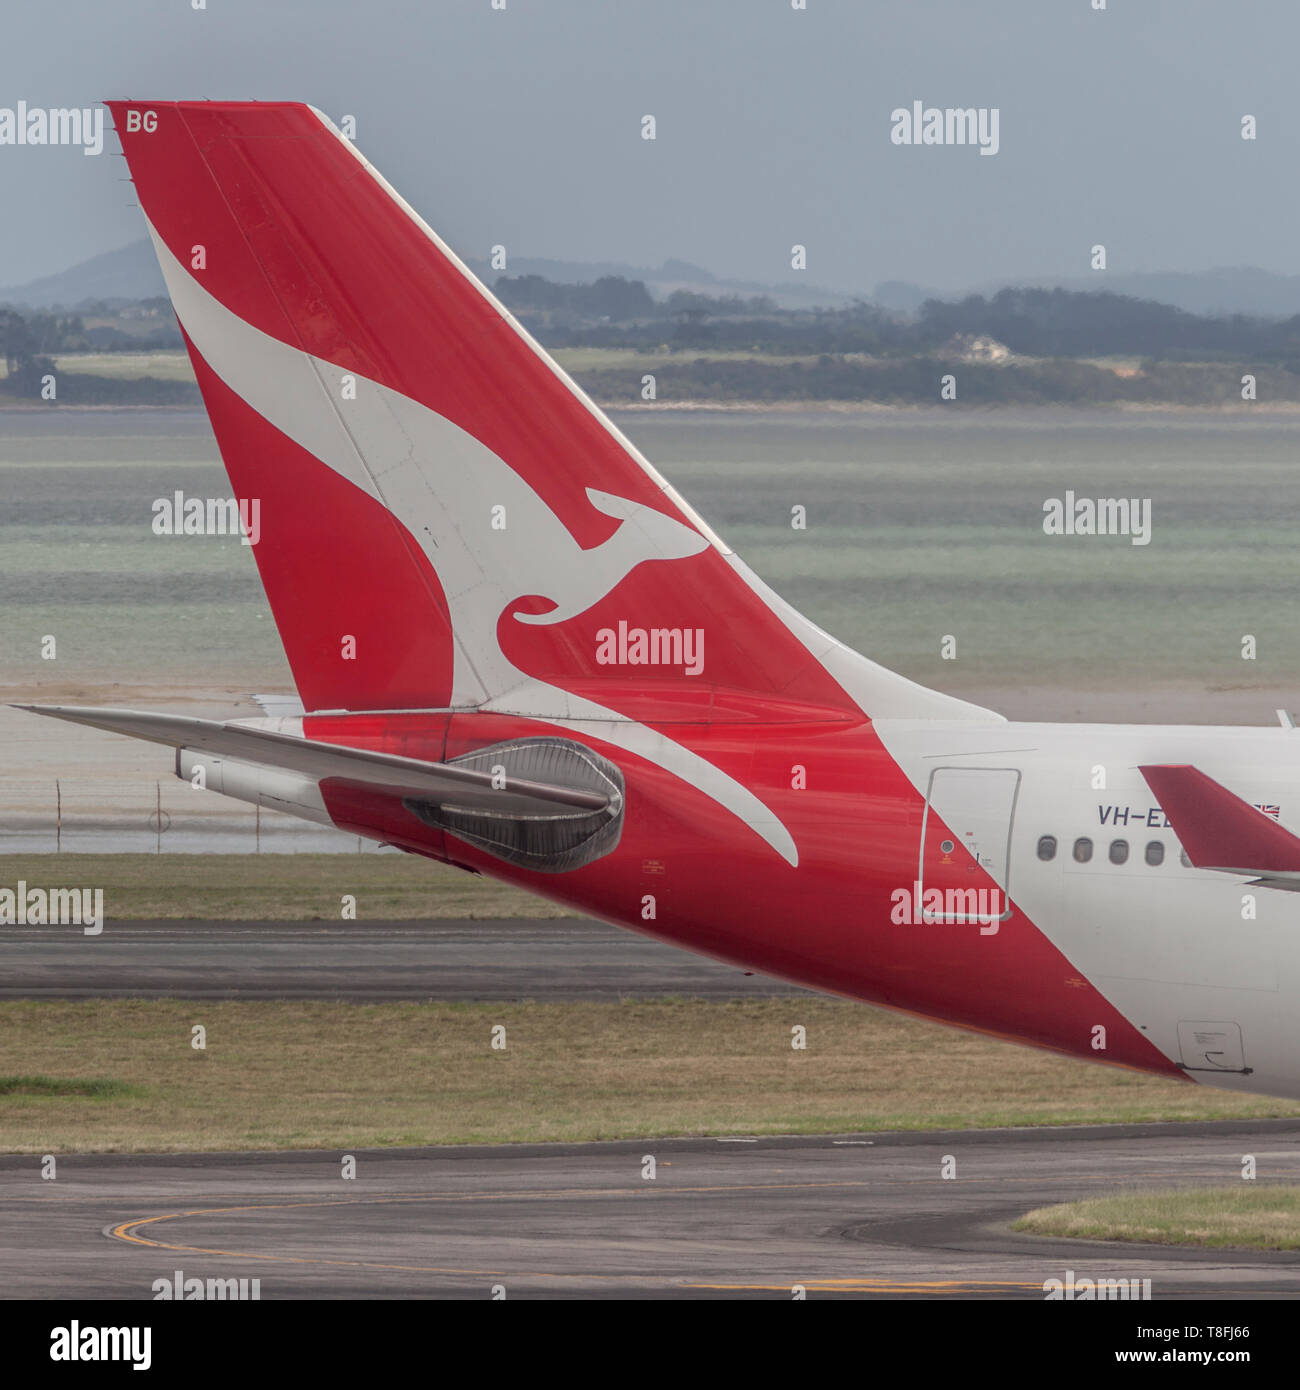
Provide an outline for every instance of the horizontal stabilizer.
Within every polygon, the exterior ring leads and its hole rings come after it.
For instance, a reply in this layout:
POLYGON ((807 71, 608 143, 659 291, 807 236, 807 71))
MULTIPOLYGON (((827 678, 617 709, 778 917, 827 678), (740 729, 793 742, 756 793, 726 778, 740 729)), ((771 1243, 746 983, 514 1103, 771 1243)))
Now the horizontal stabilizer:
POLYGON ((269 718, 286 718, 301 717, 307 712, 299 695, 274 694, 254 694, 250 697, 257 704, 263 715, 269 718))
POLYGON ((1300 839, 1273 820, 1192 765, 1148 765, 1139 768, 1176 833, 1193 867, 1260 876, 1266 881, 1276 875, 1280 881, 1265 886, 1290 887, 1286 876, 1300 876, 1300 839))
POLYGON ((23 705, 21 709, 198 753, 299 773, 318 780, 339 779, 417 802, 506 817, 556 816, 557 810, 618 813, 621 809, 621 791, 603 778, 601 788, 551 783, 510 775, 507 756, 503 754, 504 773, 479 766, 457 766, 326 743, 245 724, 122 709, 23 705))

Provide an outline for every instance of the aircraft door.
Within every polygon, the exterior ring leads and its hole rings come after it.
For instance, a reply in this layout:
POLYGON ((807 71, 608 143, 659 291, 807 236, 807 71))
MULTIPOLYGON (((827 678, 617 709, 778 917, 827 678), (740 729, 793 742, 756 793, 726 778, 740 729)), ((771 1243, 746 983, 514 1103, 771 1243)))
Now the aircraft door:
POLYGON ((1009 878, 1011 833, 1020 780, 1020 770, 1004 768, 941 767, 931 771, 921 838, 919 877, 923 903, 927 889, 940 889, 944 894, 944 908, 925 914, 929 921, 994 923, 1011 915, 1009 878))

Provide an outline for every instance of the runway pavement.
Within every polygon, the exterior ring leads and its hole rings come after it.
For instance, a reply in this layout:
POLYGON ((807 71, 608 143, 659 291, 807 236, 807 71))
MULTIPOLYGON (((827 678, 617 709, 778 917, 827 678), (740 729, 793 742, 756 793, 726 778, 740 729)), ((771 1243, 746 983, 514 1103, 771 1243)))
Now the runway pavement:
POLYGON ((1069 1277, 1150 1279, 1153 1299, 1292 1298, 1300 1294, 1300 1254, 1207 1252, 1021 1237, 1008 1224, 1029 1207, 1127 1188, 1240 1181, 1241 1154, 1255 1153, 1261 1182, 1300 1179, 1300 1125, 1291 1120, 1066 1129, 733 1140, 636 1141, 601 1144, 358 1152, 355 1180, 343 1179, 340 1153, 61 1157, 54 1181, 42 1180, 38 1157, 0 1158, 0 1295, 10 1298, 153 1298, 155 1279, 259 1279, 262 1300, 301 1297, 490 1297, 496 1285, 509 1297, 790 1297, 797 1285, 810 1297, 1044 1298, 1044 1281, 1069 1277), (956 1158, 956 1177, 940 1176, 945 1154, 956 1158), (646 1155, 655 1158, 654 1179, 644 1178, 646 1155))
POLYGON ((334 998, 356 1001, 411 1000, 566 1000, 675 995, 720 998, 808 993, 794 986, 743 971, 626 931, 581 919, 515 919, 478 921, 336 923, 152 921, 106 923, 100 936, 84 936, 79 928, 0 927, 0 998, 177 997, 209 999, 334 998))
MULTIPOLYGON (((1300 1181, 1300 1122, 1287 1120, 1034 1130, 387 1150, 358 1152, 355 1179, 341 1177, 341 1152, 144 1156, 58 1156, 55 1180, 43 1180, 38 1156, 0 1158, 0 1298, 153 1298, 157 1279, 258 1279, 261 1298, 384 1297, 548 1297, 790 1298, 798 1285, 811 1297, 1042 1299, 1049 1279, 1150 1279, 1154 1299, 1300 1297, 1300 1254, 1215 1253, 1047 1240, 1013 1234, 1009 1223, 1032 1207, 1126 1188, 1240 1181, 1242 1155, 1254 1153, 1261 1181, 1300 1181), (951 1154, 957 1175, 945 1180, 940 1163, 951 1154)), ((109 923, 98 938, 69 930, 0 928, 0 995, 15 997, 179 996, 200 998, 581 999, 677 994, 717 997, 799 991, 601 924, 574 919, 416 923, 109 923)))

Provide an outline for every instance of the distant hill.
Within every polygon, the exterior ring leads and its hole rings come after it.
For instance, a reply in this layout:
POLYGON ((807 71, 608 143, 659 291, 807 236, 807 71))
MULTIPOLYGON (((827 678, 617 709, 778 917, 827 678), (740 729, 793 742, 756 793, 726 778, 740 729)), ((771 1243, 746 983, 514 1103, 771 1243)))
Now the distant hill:
MULTIPOLYGON (((559 283, 590 283, 603 276, 621 276, 644 281, 654 296, 661 298, 679 289, 714 295, 766 295, 785 308, 841 307, 851 302, 851 296, 822 287, 792 283, 773 286, 757 282, 720 279, 706 269, 672 258, 656 269, 611 262, 572 262, 541 258, 511 257, 506 272, 493 271, 487 261, 468 259, 469 266, 486 284, 494 283, 499 274, 534 275, 559 283)), ((115 251, 101 254, 64 271, 17 286, 0 287, 0 302, 33 309, 75 309, 89 301, 128 302, 167 294, 150 241, 143 239, 115 251)))
POLYGON ((1251 267, 1213 269, 1196 273, 1160 272, 1125 274, 1098 273, 1050 282, 1037 282, 1044 287, 1059 287, 1079 291, 1095 291, 1099 289, 1172 305, 1194 313, 1214 316, 1238 313, 1270 317, 1291 317, 1300 312, 1300 276, 1282 275, 1251 267))
POLYGON ((722 278, 705 269, 679 259, 668 259, 658 268, 616 263, 569 262, 541 258, 511 257, 506 271, 493 271, 487 262, 471 259, 466 262, 484 283, 493 284, 501 273, 513 276, 537 275, 549 281, 561 283, 589 283, 605 275, 643 281, 653 296, 660 299, 679 290, 715 296, 737 295, 744 296, 766 295, 782 308, 803 309, 818 307, 845 308, 855 296, 821 286, 790 282, 776 284, 722 278))
MULTIPOLYGON (((1193 313, 1213 315, 1238 313, 1279 318, 1300 314, 1300 276, 1281 275, 1245 266, 1191 273, 1173 272, 1131 273, 1099 272, 1092 275, 991 282, 956 294, 900 280, 877 283, 870 299, 892 312, 914 313, 926 299, 954 300, 969 292, 990 295, 1003 288, 1061 288, 1082 292, 1107 292, 1171 305, 1193 313)), ((494 271, 485 260, 468 259, 473 272, 490 285, 503 273, 513 276, 537 275, 555 283, 590 283, 605 275, 643 281, 657 299, 680 289, 710 295, 767 295, 784 309, 847 307, 855 296, 823 287, 792 282, 776 284, 727 279, 686 261, 670 259, 657 268, 614 262, 581 262, 511 256, 506 272, 494 271)), ((0 302, 36 309, 74 309, 90 300, 122 303, 166 294, 151 244, 143 239, 122 248, 99 255, 63 271, 20 285, 0 288, 0 302)))
POLYGON ((1281 275, 1255 268, 1217 268, 1202 272, 1094 273, 1090 275, 1002 280, 975 287, 957 294, 902 281, 881 282, 873 291, 873 300, 884 308, 911 314, 927 299, 956 300, 966 293, 991 295, 1004 288, 1060 288, 1077 292, 1104 292, 1167 304, 1197 314, 1216 316, 1236 313, 1266 317, 1287 318, 1300 313, 1300 276, 1281 275))
POLYGON ((131 301, 166 295, 166 289, 152 245, 146 238, 117 250, 101 254, 61 272, 12 287, 0 287, 0 302, 33 309, 63 308, 72 310, 88 301, 101 300, 109 303, 131 301))

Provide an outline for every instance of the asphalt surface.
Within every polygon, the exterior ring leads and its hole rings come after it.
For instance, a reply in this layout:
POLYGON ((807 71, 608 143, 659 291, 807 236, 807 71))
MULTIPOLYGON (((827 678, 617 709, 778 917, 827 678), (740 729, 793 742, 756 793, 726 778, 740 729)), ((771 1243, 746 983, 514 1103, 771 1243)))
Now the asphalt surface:
POLYGON ((157 921, 107 922, 99 936, 85 936, 80 928, 0 927, 0 998, 178 997, 202 999, 489 1000, 579 1000, 682 995, 710 998, 802 994, 808 991, 651 940, 632 932, 581 919, 514 919, 477 921, 334 923, 157 921))
MULTIPOLYGON (((1129 1188, 1240 1181, 1242 1155, 1254 1153, 1261 1181, 1300 1181, 1300 1123, 1290 1120, 1033 1130, 383 1150, 358 1152, 355 1180, 340 1177, 342 1153, 59 1156, 55 1180, 44 1180, 38 1156, 0 1157, 0 1298, 153 1298, 156 1279, 258 1279, 260 1298, 397 1297, 569 1297, 790 1298, 798 1285, 811 1297, 1042 1299, 1048 1279, 1149 1278, 1154 1299, 1300 1298, 1300 1255, 1194 1251, 1021 1237, 1009 1224, 1032 1207, 1129 1188), (945 1155, 956 1158, 956 1177, 940 1176, 945 1155), (655 1178, 643 1178, 646 1156, 655 1158, 655 1178)), ((715 998, 802 992, 602 924, 573 919, 351 923, 110 922, 97 938, 72 929, 0 928, 0 996, 414 999, 591 999, 681 994, 715 998)))
POLYGON ((1043 1299, 1046 1279, 1150 1278, 1153 1299, 1293 1298, 1300 1294, 1300 1255, 1180 1250, 1023 1237, 1008 1223, 1035 1206, 1129 1188, 1239 1181, 1242 1153, 1255 1153, 1261 1181, 1300 1179, 1300 1126, 1293 1120, 912 1135, 886 1134, 736 1141, 692 1140, 359 1152, 355 1180, 341 1178, 340 1153, 60 1157, 55 1180, 42 1180, 39 1157, 0 1158, 0 1297, 153 1299, 157 1279, 260 1279, 260 1298, 490 1296, 501 1285, 508 1297, 790 1297, 798 1284, 815 1297, 1043 1299), (956 1178, 939 1176, 945 1154, 956 1158, 956 1178), (654 1179, 642 1178, 646 1154, 657 1160, 654 1179))

